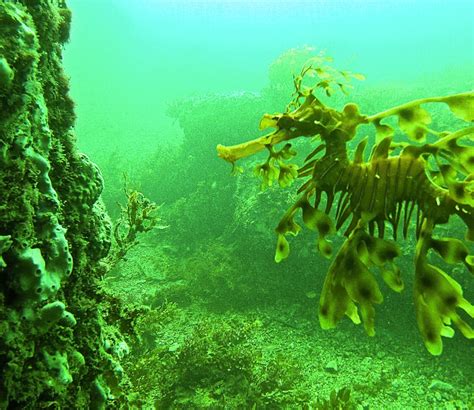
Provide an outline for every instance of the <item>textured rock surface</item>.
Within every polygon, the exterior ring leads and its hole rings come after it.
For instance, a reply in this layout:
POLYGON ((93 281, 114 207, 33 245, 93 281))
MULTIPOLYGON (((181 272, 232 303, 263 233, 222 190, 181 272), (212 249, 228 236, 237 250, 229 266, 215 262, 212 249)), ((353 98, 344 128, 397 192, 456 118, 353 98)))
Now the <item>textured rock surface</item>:
POLYGON ((125 343, 118 330, 106 323, 106 317, 111 308, 99 287, 102 269, 100 260, 109 252, 111 225, 100 198, 103 183, 100 171, 87 157, 77 151, 72 127, 74 122, 73 102, 68 96, 68 81, 62 70, 62 46, 68 39, 71 14, 62 0, 31 0, 13 1, 0 0, 0 408, 102 408, 108 402, 117 405, 126 402, 126 383, 115 347, 125 343))

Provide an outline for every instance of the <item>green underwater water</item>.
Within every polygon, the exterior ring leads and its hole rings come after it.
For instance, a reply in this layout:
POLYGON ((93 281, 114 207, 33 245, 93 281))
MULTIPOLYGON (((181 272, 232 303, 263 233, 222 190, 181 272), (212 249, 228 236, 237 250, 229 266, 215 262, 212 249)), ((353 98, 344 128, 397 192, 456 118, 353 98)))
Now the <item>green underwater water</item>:
MULTIPOLYGON (((138 242, 125 250, 115 243, 115 265, 105 278, 105 287, 135 313, 134 323, 140 336, 123 363, 143 408, 359 408, 382 409, 474 408, 474 344, 457 332, 453 339, 444 338, 444 354, 434 357, 427 352, 417 328, 413 303, 414 233, 398 241, 403 254, 398 258, 406 288, 400 295, 381 285, 384 302, 376 307, 376 336, 368 337, 361 325, 355 326, 345 317, 335 330, 322 331, 317 319, 318 301, 330 261, 315 250, 314 235, 306 230, 291 240, 291 255, 278 265, 274 261, 276 238, 274 228, 296 195, 291 188, 260 190, 260 181, 252 175, 255 159, 242 160, 243 174, 232 177, 230 165, 217 157, 215 146, 241 143, 264 134, 257 128, 263 113, 283 112, 293 93, 292 74, 298 73, 311 47, 334 58, 334 67, 364 74, 366 81, 354 81, 349 97, 339 94, 323 101, 339 109, 347 102, 356 102, 363 113, 372 114, 413 99, 465 92, 474 88, 474 3, 467 1, 252 1, 70 0, 73 17, 71 40, 65 51, 65 68, 71 79, 71 94, 76 104, 78 146, 100 167, 105 179, 104 199, 109 213, 117 223, 123 215, 120 211, 135 190, 141 193, 137 198, 158 204, 156 225, 137 235, 138 242)), ((441 265, 463 286, 465 299, 474 301, 473 276, 460 265, 441 265)), ((463 240, 465 227, 455 218, 436 233, 463 240)), ((445 109, 436 111, 436 125, 458 127, 445 109)), ((335 250, 342 245, 342 234, 331 237, 335 250)), ((119 228, 117 238, 126 241, 119 228)))

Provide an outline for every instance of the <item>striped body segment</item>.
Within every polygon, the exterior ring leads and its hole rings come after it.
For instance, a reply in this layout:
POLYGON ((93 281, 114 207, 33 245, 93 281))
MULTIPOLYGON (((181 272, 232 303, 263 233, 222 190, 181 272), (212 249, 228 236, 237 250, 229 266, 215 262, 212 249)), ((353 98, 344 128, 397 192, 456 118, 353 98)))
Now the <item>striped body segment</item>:
POLYGON ((437 224, 447 223, 450 215, 462 212, 460 207, 456 210, 456 203, 448 196, 446 191, 433 185, 425 171, 426 165, 425 160, 417 159, 406 156, 397 156, 364 163, 357 163, 345 161, 329 169, 315 165, 313 177, 313 184, 330 196, 340 195, 336 215, 336 227, 338 231, 352 214, 354 222, 346 229, 345 235, 349 234, 355 227, 355 222, 361 218, 363 213, 371 215, 373 223, 379 227, 379 236, 384 237, 382 223, 390 222, 396 239, 397 230, 404 209, 405 213, 403 231, 406 238, 409 223, 415 208, 419 208, 418 215, 427 215, 437 224))

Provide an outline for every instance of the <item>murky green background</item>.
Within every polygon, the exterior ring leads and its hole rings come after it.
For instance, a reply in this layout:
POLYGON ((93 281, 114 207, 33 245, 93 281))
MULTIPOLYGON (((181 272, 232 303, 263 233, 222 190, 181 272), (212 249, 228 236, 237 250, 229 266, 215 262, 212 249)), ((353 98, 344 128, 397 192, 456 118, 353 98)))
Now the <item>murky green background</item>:
POLYGON ((111 148, 138 151, 152 148, 156 141, 174 141, 179 133, 165 114, 166 104, 175 98, 212 93, 228 93, 246 91, 259 92, 268 82, 268 67, 279 55, 290 48, 308 44, 335 57, 338 66, 365 74, 368 80, 360 87, 375 87, 379 85, 421 89, 420 94, 463 91, 473 86, 474 54, 473 3, 467 0, 370 1, 366 0, 312 1, 229 0, 193 1, 136 0, 132 2, 125 0, 71 0, 70 5, 74 14, 70 45, 66 49, 66 66, 71 78, 72 94, 77 104, 79 145, 92 154, 111 148))
MULTIPOLYGON (((407 289, 400 296, 383 287, 385 302, 377 307, 376 338, 367 338, 362 328, 345 321, 333 332, 322 332, 317 321, 317 301, 329 262, 315 251, 313 234, 305 232, 293 240, 291 257, 280 265, 273 262, 275 239, 273 230, 292 196, 291 190, 270 189, 262 193, 251 171, 253 160, 243 163, 246 173, 232 178, 229 165, 216 157, 215 145, 242 142, 260 135, 258 121, 265 112, 281 112, 290 99, 292 71, 300 68, 286 63, 268 74, 273 63, 289 49, 310 46, 335 58, 335 66, 367 76, 344 101, 358 102, 364 113, 371 114, 412 99, 468 91, 474 87, 474 2, 465 0, 440 1, 348 1, 251 1, 69 0, 73 13, 71 40, 65 51, 65 62, 78 117, 76 128, 79 147, 101 167, 106 185, 104 200, 114 220, 120 215, 117 203, 125 203, 123 173, 127 173, 127 187, 140 190, 160 207, 161 227, 141 236, 140 242, 106 279, 107 287, 127 304, 152 308, 141 324, 143 345, 135 346, 127 370, 158 409, 174 406, 244 408, 259 397, 259 406, 300 408, 306 401, 297 391, 304 391, 314 399, 327 399, 332 391, 348 387, 360 408, 474 408, 473 344, 457 333, 453 340, 446 340, 442 357, 431 357, 425 350, 415 324, 412 294, 414 236, 400 243, 404 256, 400 258, 407 289), (275 83, 284 85, 281 94, 275 92, 275 83), (228 361, 230 370, 226 374, 221 366, 228 361)), ((464 286, 466 299, 474 300, 473 278, 457 266, 451 273, 464 286)), ((437 233, 463 237, 455 221, 437 233)), ((335 247, 341 245, 341 237, 335 237, 335 247)))

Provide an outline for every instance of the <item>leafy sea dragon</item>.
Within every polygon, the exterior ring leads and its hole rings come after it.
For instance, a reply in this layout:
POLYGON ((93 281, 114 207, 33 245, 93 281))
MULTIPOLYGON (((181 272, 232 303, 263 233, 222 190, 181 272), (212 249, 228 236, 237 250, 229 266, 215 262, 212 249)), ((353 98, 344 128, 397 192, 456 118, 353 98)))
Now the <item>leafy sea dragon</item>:
POLYGON ((388 226, 395 241, 400 228, 405 239, 413 230, 409 229, 412 220, 416 237, 414 295, 417 323, 427 350, 434 355, 441 354, 443 346, 441 336, 453 337, 453 324, 467 339, 474 339, 474 330, 461 316, 461 310, 474 319, 474 306, 464 298, 461 285, 440 268, 430 263, 428 255, 432 250, 449 264, 462 263, 474 274, 474 256, 469 254, 467 241, 474 241, 474 126, 469 124, 454 131, 430 129, 431 117, 426 104, 446 104, 455 116, 467 123, 474 123, 474 92, 415 100, 373 115, 363 115, 356 104, 348 104, 340 111, 330 108, 315 96, 323 90, 329 97, 338 86, 345 92, 351 78, 362 79, 360 75, 345 71, 339 71, 329 66, 327 57, 319 56, 312 58, 294 78, 295 92, 292 100, 284 113, 263 116, 259 128, 271 127, 275 130, 262 137, 234 146, 217 146, 218 156, 235 165, 235 161, 265 150, 269 153, 267 160, 256 167, 256 173, 262 177, 265 186, 277 181, 283 187, 300 178, 305 180, 298 189, 296 201, 284 214, 276 229, 278 236, 275 259, 278 263, 289 255, 288 234, 297 235, 301 228, 294 220, 300 209, 304 225, 318 233, 317 247, 324 256, 331 257, 332 248, 327 236, 345 227, 345 240, 331 264, 323 286, 319 307, 319 319, 322 329, 334 328, 345 314, 357 325, 362 321, 368 335, 374 335, 375 304, 382 303, 383 297, 371 267, 379 268, 381 277, 391 289, 399 293, 404 287, 399 268, 393 260, 402 253, 395 242, 384 239, 388 226), (453 238, 439 238, 432 235, 436 226, 448 223, 456 214, 467 227, 466 242, 453 238), (367 137, 360 141, 352 158, 348 155, 347 144, 363 126, 374 127, 376 142, 367 161, 364 154, 368 141, 367 137), (319 143, 300 167, 287 161, 297 154, 290 141, 306 136, 319 143), (411 142, 394 142, 397 127, 411 142), (304 85, 310 77, 317 79, 312 86, 304 85), (396 119, 389 124, 384 122, 388 118, 396 119), (321 201, 324 192, 326 201, 321 201))

